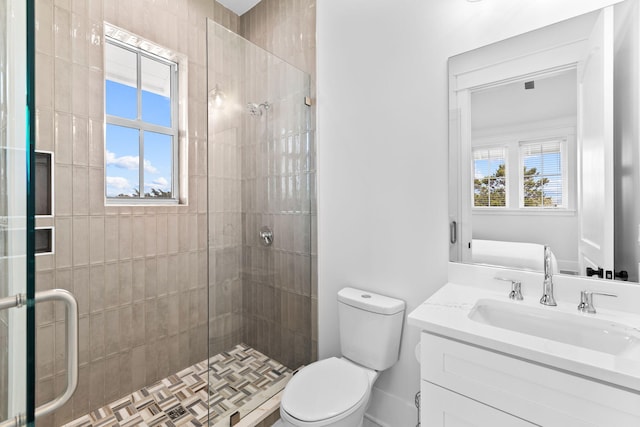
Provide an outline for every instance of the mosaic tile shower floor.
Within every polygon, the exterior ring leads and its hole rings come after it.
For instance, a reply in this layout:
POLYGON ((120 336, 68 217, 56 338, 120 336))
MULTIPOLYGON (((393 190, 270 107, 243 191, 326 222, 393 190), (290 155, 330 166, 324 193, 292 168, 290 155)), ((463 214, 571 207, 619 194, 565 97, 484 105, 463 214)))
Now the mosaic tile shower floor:
POLYGON ((239 344, 229 351, 221 353, 161 380, 154 384, 130 394, 65 425, 65 427, 158 426, 206 426, 208 417, 210 426, 228 426, 230 416, 238 410, 243 417, 276 393, 283 389, 292 374, 291 370, 247 345, 239 344))

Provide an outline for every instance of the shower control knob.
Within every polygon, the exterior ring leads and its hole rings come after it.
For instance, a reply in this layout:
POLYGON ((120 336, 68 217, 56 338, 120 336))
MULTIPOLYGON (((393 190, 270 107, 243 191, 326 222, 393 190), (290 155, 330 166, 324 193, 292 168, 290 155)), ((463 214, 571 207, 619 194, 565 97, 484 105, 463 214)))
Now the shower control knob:
POLYGON ((273 242, 273 232, 270 227, 267 226, 263 226, 260 230, 259 234, 260 240, 264 247, 265 246, 271 246, 273 242))

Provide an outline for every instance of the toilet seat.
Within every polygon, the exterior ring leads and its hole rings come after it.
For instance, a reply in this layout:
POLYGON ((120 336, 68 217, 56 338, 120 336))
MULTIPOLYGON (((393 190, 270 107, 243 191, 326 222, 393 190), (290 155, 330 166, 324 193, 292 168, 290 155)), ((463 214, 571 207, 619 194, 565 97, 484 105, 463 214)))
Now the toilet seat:
POLYGON ((313 423, 325 420, 346 416, 368 400, 370 389, 370 382, 366 369, 358 366, 346 360, 332 357, 311 364, 300 370, 288 383, 282 396, 281 408, 290 416, 305 423, 313 423))

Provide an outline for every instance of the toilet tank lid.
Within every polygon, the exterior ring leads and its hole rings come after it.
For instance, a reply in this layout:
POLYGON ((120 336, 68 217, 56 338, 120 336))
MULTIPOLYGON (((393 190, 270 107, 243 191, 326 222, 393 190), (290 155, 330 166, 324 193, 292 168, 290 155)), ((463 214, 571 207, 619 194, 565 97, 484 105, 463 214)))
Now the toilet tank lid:
POLYGON ((380 314, 389 315, 395 314, 401 312, 405 309, 405 302, 401 300, 349 287, 347 287, 340 290, 337 297, 339 302, 367 311, 380 314))

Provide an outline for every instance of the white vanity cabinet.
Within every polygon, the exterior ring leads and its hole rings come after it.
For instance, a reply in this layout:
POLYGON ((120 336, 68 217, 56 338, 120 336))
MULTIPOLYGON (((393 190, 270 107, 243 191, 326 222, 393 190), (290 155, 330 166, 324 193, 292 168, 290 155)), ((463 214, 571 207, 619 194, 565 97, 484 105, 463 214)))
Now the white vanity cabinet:
POLYGON ((421 384, 421 405, 423 409, 421 413, 421 426, 436 427, 442 426, 453 427, 530 427, 536 425, 516 417, 446 389, 423 380, 421 384))
POLYGON ((546 366, 481 347, 423 332, 421 338, 421 424, 428 427, 453 426, 513 427, 537 425, 543 426, 572 427, 599 426, 604 427, 640 427, 640 393, 546 366))

